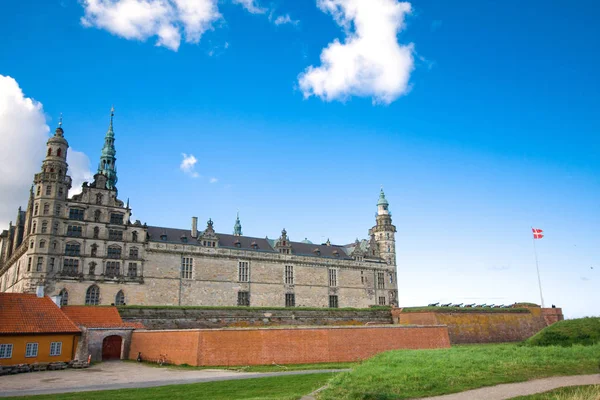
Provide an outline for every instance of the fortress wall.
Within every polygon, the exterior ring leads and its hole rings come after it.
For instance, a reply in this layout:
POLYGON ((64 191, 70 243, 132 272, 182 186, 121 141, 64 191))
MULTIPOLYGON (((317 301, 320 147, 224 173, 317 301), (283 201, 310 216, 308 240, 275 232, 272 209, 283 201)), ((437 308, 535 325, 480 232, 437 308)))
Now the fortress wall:
POLYGON ((529 312, 520 313, 504 312, 403 312, 399 308, 392 311, 395 321, 402 325, 440 324, 448 326, 450 339, 452 344, 476 343, 490 343, 522 341, 532 336, 550 324, 562 319, 562 311, 558 309, 542 309, 538 308, 529 308, 529 312))
POLYGON ((134 360, 140 351, 144 359, 155 360, 163 353, 171 364, 186 364, 202 366, 226 366, 319 363, 332 362, 350 362, 368 358, 380 352, 397 349, 426 349, 451 347, 447 327, 443 326, 409 327, 394 325, 384 326, 352 327, 314 327, 241 329, 134 331, 129 358, 134 360))
POLYGON ((200 329, 234 327, 255 327, 284 325, 288 326, 311 325, 353 325, 378 324, 392 324, 391 311, 388 309, 358 310, 304 310, 296 308, 268 310, 268 309, 239 308, 205 309, 179 308, 134 308, 127 307, 118 309, 123 320, 129 322, 141 322, 148 330, 175 329, 200 329))

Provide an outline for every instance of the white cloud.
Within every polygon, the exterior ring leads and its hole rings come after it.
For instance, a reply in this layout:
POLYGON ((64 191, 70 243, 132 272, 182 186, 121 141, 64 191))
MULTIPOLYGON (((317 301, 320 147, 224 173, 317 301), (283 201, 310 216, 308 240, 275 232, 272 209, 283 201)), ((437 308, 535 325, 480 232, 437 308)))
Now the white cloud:
MULTIPOLYGON (((69 197, 82 192, 82 184, 85 182, 89 182, 93 181, 93 174, 90 167, 91 163, 89 158, 85 153, 69 149, 67 156, 67 161, 70 175, 72 179, 72 187, 69 193, 69 197)), ((67 136, 67 131, 64 135, 67 136)))
POLYGON ((286 15, 281 15, 275 18, 274 23, 276 25, 290 24, 297 25, 299 22, 299 20, 292 20, 289 14, 284 14, 286 15))
POLYGON ((85 13, 80 22, 87 27, 95 27, 106 30, 116 35, 132 40, 139 40, 143 41, 153 36, 159 37, 155 45, 165 47, 175 51, 179 48, 183 31, 187 43, 198 43, 203 33, 207 30, 212 29, 212 23, 221 18, 217 5, 217 0, 81 0, 85 13))
MULTIPOLYGON (((2 163, 0 163, 0 224, 0 230, 6 229, 9 221, 15 221, 18 206, 22 206, 24 210, 28 200, 29 189, 33 182, 34 174, 40 171, 41 163, 44 157, 49 130, 41 103, 25 96, 18 84, 12 77, 0 75, 0 149, 2 149, 2 163)), ((69 174, 73 177, 74 183, 91 176, 89 169, 89 160, 85 154, 72 150, 68 150, 69 174)))
POLYGON ((182 153, 182 155, 183 159, 180 165, 180 169, 185 173, 193 178, 197 178, 200 177, 199 173, 195 171, 195 168, 197 161, 196 157, 192 154, 188 155, 184 153, 182 153))
POLYGON ((242 5, 247 11, 253 14, 263 14, 269 11, 265 8, 261 7, 257 4, 257 0, 233 0, 233 3, 242 5))
POLYGON ((218 179, 214 177, 212 177, 211 179, 210 177, 209 183, 217 183, 218 181, 218 179))
POLYGON ((310 66, 299 76, 299 86, 305 97, 317 96, 327 101, 343 100, 351 96, 372 97, 374 102, 389 104, 403 94, 407 93, 409 89, 408 81, 414 66, 412 44, 402 45, 398 43, 397 35, 405 26, 404 17, 412 11, 410 3, 393 0, 317 0, 318 7, 324 12, 330 13, 338 24, 345 29, 346 38, 343 43, 336 39, 323 50, 320 57, 322 65, 318 67, 310 66))

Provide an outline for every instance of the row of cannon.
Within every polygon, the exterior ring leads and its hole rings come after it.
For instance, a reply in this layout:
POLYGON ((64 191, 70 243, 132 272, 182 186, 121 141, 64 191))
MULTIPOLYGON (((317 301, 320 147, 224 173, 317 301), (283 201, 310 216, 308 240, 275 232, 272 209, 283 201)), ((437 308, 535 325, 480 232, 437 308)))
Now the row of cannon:
POLYGON ((432 307, 450 307, 473 308, 509 308, 514 307, 511 305, 507 305, 485 304, 475 304, 477 303, 468 304, 460 303, 456 304, 450 303, 442 304, 438 303, 432 303, 427 306, 432 307))

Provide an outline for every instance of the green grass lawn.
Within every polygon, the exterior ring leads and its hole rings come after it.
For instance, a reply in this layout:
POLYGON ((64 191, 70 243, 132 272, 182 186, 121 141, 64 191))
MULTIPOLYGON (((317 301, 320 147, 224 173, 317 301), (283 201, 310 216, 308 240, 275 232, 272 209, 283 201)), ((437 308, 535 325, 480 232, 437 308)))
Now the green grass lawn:
POLYGON ((588 386, 577 386, 561 388, 538 394, 514 398, 511 400, 596 400, 600 399, 600 385, 590 385, 588 386))
POLYGON ((591 345, 591 344, 600 343, 600 317, 589 317, 577 319, 560 321, 544 329, 523 343, 528 346, 550 346, 555 345, 566 346, 570 346, 574 344, 591 345))
MULTIPOLYGON (((161 366, 153 362, 144 362, 145 365, 160 368, 188 370, 221 369, 226 370, 244 372, 276 372, 297 371, 312 370, 335 369, 352 369, 361 363, 358 362, 330 363, 278 365, 276 364, 270 365, 234 366, 213 367, 199 366, 191 366, 186 364, 180 365, 165 365, 161 366)), ((127 362, 137 362, 132 360, 127 360, 127 362)))
POLYGON ((179 385, 166 386, 151 388, 114 390, 60 394, 5 398, 15 400, 99 400, 131 400, 135 399, 170 400, 202 399, 221 400, 254 399, 268 400, 273 399, 282 400, 297 399, 327 384, 334 374, 325 373, 323 374, 313 374, 224 381, 179 385))
POLYGON ((456 346, 449 349, 423 350, 400 350, 383 353, 364 362, 349 372, 340 374, 333 379, 329 388, 320 394, 319 399, 326 400, 351 399, 374 400, 402 399, 424 397, 459 392, 480 387, 552 376, 597 373, 600 359, 600 345, 563 347, 558 346, 544 347, 530 347, 513 344, 499 344, 495 345, 470 345, 456 346))

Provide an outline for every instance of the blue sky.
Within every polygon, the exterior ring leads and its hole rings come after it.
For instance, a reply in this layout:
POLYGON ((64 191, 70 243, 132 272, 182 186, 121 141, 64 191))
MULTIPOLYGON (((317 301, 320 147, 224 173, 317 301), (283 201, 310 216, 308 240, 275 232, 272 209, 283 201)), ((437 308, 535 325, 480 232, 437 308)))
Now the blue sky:
MULTIPOLYGON (((367 85, 332 97, 306 96, 299 77, 309 66, 320 67, 320 55, 336 38, 343 44, 348 34, 315 0, 253 2, 258 11, 230 1, 218 2, 219 15, 194 43, 188 43, 183 32, 178 47, 156 46, 157 36, 124 39, 123 32, 86 13, 88 2, 23 0, 0 5, 5 18, 0 30, 0 75, 14 78, 26 97, 41 102, 48 126, 54 130, 60 112, 64 113, 64 129, 72 149, 90 157, 92 172, 96 167, 112 103, 116 109, 115 124, 120 197, 130 198, 135 218, 152 225, 188 228, 192 216, 214 220, 217 231, 231 233, 238 208, 245 235, 277 237, 284 226, 293 240, 330 241, 343 244, 365 236, 373 224, 379 187, 384 186, 396 226, 400 304, 409 306, 432 302, 504 303, 539 300, 530 226, 543 228, 547 237, 537 242, 546 303, 562 306, 567 317, 598 315, 600 268, 600 113, 600 81, 597 70, 600 59, 600 28, 596 22, 600 6, 594 1, 561 2, 557 1, 413 1, 396 42, 402 49, 412 43, 413 68, 406 88, 401 85, 386 102, 367 85), (197 178, 181 170, 182 154, 195 156, 197 178), (290 23, 274 24, 276 17, 289 15, 290 23)), ((26 189, 14 203, 4 202, 13 209, 26 202, 26 189)), ((40 161, 34 155, 24 158, 38 170, 40 161)), ((2 154, 16 151, 6 141, 2 154)), ((357 0, 329 0, 343 5, 357 0)))

